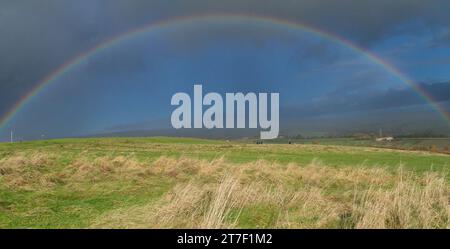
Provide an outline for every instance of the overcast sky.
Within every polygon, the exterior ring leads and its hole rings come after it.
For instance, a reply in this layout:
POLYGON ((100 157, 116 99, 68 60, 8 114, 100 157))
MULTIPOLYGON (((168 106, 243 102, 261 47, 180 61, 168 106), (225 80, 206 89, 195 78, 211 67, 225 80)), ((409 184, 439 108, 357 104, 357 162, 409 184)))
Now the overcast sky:
MULTIPOLYGON (((386 69, 342 44, 298 29, 248 20, 234 20, 230 18, 176 24, 164 29, 148 33, 109 48, 91 57, 50 85, 0 130, 0 141, 7 139, 10 129, 14 128, 25 139, 44 135, 50 137, 82 135, 113 130, 118 127, 147 129, 165 128, 171 112, 170 96, 177 91, 192 91, 193 83, 203 83, 205 91, 280 92, 283 115, 290 117, 302 117, 413 106, 428 105, 413 92, 411 88, 386 69)), ((267 16, 315 27, 348 40, 388 62, 440 102, 450 100, 450 2, 445 0, 251 0, 163 0, 159 1, 139 0, 39 0, 0 0, 0 117, 4 116, 15 104, 41 80, 70 59, 110 38, 144 25, 178 17, 217 13, 267 16)))

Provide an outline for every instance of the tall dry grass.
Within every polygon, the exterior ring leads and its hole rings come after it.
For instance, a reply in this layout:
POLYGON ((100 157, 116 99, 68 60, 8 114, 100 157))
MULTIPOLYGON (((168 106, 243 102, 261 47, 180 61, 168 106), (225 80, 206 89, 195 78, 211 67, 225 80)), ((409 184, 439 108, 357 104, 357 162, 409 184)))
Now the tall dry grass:
POLYGON ((152 163, 139 161, 131 156, 107 156, 92 158, 83 155, 66 165, 59 165, 56 154, 35 152, 35 153, 16 153, 0 159, 0 185, 5 188, 33 191, 50 189, 56 186, 65 186, 82 191, 91 191, 78 186, 93 186, 104 181, 117 182, 126 181, 137 185, 152 179, 161 179, 171 184, 173 188, 157 200, 146 204, 117 208, 102 215, 93 222, 92 227, 157 228, 223 228, 246 227, 303 228, 448 228, 450 223, 450 190, 448 180, 445 174, 437 172, 429 172, 421 174, 406 170, 406 165, 394 171, 382 168, 358 166, 336 168, 325 165, 318 160, 313 160, 310 164, 301 166, 294 164, 284 165, 262 161, 240 164, 232 164, 221 158, 208 161, 182 157, 178 158, 161 157, 152 163))
POLYGON ((162 157, 150 166, 150 171, 163 177, 176 178, 179 183, 157 203, 118 210, 108 213, 98 219, 93 226, 98 227, 145 227, 168 228, 177 227, 198 228, 247 227, 314 228, 448 228, 450 216, 449 185, 444 175, 432 172, 419 175, 401 168, 394 172, 380 168, 360 168, 356 167, 334 168, 328 167, 315 160, 310 164, 302 167, 294 164, 282 165, 260 161, 237 165, 228 163, 222 159, 211 161, 197 160, 185 158, 177 159, 162 157), (262 224, 258 219, 266 221, 262 224))
POLYGON ((3 186, 8 188, 34 190, 34 185, 38 185, 42 187, 49 187, 53 186, 60 181, 60 177, 52 172, 53 173, 45 173, 46 169, 52 166, 55 159, 54 154, 35 152, 33 153, 17 153, 0 159, 0 184, 3 186))

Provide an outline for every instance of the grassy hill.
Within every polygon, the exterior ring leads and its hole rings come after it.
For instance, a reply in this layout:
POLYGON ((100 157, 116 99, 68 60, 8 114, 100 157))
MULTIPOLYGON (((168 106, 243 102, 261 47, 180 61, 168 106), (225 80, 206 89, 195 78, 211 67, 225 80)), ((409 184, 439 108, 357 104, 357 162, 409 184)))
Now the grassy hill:
POLYGON ((260 145, 218 140, 156 137, 152 138, 104 138, 68 139, 0 144, 0 227, 68 228, 93 227, 327 227, 361 228, 366 227, 448 227, 450 223, 449 182, 445 173, 450 162, 450 156, 436 153, 356 146, 313 144, 266 144, 260 145))

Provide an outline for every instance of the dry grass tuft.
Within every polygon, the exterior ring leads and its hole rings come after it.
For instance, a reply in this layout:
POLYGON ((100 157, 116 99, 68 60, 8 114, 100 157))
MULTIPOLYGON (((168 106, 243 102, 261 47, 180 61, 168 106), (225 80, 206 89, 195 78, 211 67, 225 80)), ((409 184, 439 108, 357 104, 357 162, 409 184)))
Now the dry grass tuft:
POLYGON ((225 223, 225 219, 228 215, 231 209, 246 202, 241 199, 233 199, 232 197, 235 192, 237 188, 238 183, 237 179, 230 176, 225 176, 221 182, 215 190, 212 196, 212 200, 206 212, 200 225, 201 228, 223 228, 228 226, 225 223))
POLYGON ((421 228, 448 227, 450 218, 449 187, 444 175, 434 173, 419 175, 402 170, 391 172, 381 168, 367 168, 361 167, 333 168, 325 166, 316 159, 304 168, 294 164, 282 165, 260 161, 237 165, 228 163, 222 159, 208 161, 183 158, 178 159, 162 157, 150 165, 152 173, 186 182, 178 184, 157 203, 113 211, 100 218, 94 223, 94 227, 108 227, 203 228, 256 227, 303 228, 327 228, 331 227, 352 228, 421 228), (267 223, 259 224, 260 219, 267 223))
POLYGON ((47 168, 54 166, 54 163, 56 156, 52 154, 39 152, 29 154, 23 153, 17 153, 4 158, 0 159, 0 179, 4 186, 8 188, 33 190, 33 185, 39 185, 45 187, 53 186, 54 182, 45 172, 47 168))
POLYGON ((356 228, 448 228, 450 215, 449 194, 449 188, 445 178, 435 173, 426 173, 423 177, 419 178, 409 173, 405 174, 401 169, 398 175, 398 179, 394 187, 387 190, 372 188, 364 192, 362 196, 356 201, 353 211, 355 214, 356 228))

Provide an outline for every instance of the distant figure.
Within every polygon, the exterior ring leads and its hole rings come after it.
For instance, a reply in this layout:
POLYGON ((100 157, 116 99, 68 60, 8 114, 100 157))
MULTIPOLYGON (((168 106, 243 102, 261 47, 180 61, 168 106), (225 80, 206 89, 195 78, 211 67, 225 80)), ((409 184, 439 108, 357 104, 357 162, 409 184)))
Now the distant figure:
POLYGON ((289 139, 288 144, 292 144, 292 141, 290 140, 289 139))

